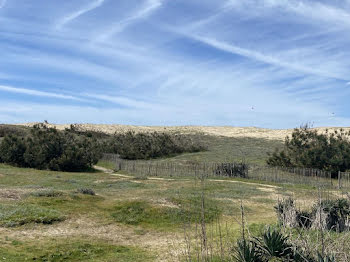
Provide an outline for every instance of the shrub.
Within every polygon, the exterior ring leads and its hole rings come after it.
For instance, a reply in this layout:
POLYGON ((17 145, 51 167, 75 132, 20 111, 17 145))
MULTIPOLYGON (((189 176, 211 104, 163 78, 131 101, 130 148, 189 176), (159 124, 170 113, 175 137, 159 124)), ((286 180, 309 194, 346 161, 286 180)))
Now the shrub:
POLYGON ((121 158, 133 160, 140 159, 149 159, 170 156, 186 152, 197 152, 205 150, 205 148, 189 136, 182 135, 176 134, 171 135, 166 133, 159 133, 155 132, 151 133, 137 133, 129 131, 129 132, 121 134, 115 134, 115 135, 111 144, 111 151, 114 153, 119 154, 121 158))
POLYGON ((244 163, 223 163, 219 165, 218 165, 215 171, 216 175, 222 176, 235 177, 247 178, 248 176, 248 165, 244 163))
POLYGON ((81 189, 77 189, 78 194, 79 193, 93 196, 97 194, 94 192, 95 191, 89 188, 79 188, 81 189))
POLYGON ((19 137, 12 135, 7 135, 2 141, 0 145, 0 158, 1 162, 4 162, 10 164, 15 164, 21 166, 25 166, 24 155, 24 154, 26 150, 26 146, 24 138, 19 137))
POLYGON ((238 240, 237 242, 237 246, 234 250, 234 252, 233 256, 235 260, 235 261, 242 262, 263 262, 263 258, 262 258, 260 253, 258 252, 257 251, 257 245, 254 241, 238 240))
POLYGON ((0 124, 0 137, 4 137, 8 135, 25 136, 29 133, 28 131, 29 129, 25 127, 12 125, 8 125, 0 124))
POLYGON ((292 245, 288 241, 288 237, 284 236, 279 230, 275 229, 269 229, 262 234, 261 238, 256 238, 257 248, 258 253, 263 257, 269 261, 273 258, 279 258, 292 259, 294 254, 292 245))
POLYGON ((291 138, 286 137, 285 141, 284 148, 281 152, 276 151, 267 161, 267 164, 272 166, 293 167, 299 167, 314 168, 332 172, 334 175, 339 171, 345 172, 350 169, 350 132, 346 132, 343 130, 335 131, 331 133, 327 131, 326 133, 322 134, 316 130, 310 129, 307 125, 293 131, 291 138))
POLYGON ((31 193, 32 196, 39 197, 58 197, 63 195, 63 193, 62 192, 50 189, 48 190, 42 190, 34 192, 31 193))
POLYGON ((100 147, 96 141, 83 137, 79 137, 68 132, 61 132, 53 128, 49 128, 42 124, 34 126, 29 136, 25 138, 12 135, 6 136, 3 140, 0 146, 0 158, 3 162, 23 167, 28 167, 42 169, 48 169, 56 171, 84 171, 92 167, 93 164, 96 164, 101 155, 100 147))

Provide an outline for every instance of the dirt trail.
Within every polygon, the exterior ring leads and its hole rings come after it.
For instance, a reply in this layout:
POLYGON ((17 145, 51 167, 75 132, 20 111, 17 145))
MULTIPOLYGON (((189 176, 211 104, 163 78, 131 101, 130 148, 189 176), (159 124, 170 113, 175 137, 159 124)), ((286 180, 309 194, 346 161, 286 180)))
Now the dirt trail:
MULTIPOLYGON (((249 182, 237 181, 233 180, 209 179, 206 181, 215 182, 235 183, 242 184, 253 185, 258 186, 264 188, 276 189, 280 188, 280 187, 272 185, 257 183, 249 182)), ((94 166, 94 168, 107 174, 111 174, 110 175, 119 177, 124 178, 132 179, 136 178, 134 176, 118 174, 114 172, 115 171, 102 167, 98 166, 94 166)), ((191 179, 178 179, 164 178, 146 177, 147 180, 164 181, 188 181, 191 179)))

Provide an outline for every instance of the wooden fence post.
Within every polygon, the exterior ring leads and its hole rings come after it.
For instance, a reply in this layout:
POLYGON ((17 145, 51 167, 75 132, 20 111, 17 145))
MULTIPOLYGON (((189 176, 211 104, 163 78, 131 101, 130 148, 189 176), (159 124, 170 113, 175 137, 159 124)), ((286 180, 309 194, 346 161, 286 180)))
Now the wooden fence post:
POLYGON ((341 189, 341 173, 342 172, 338 171, 338 189, 341 189))

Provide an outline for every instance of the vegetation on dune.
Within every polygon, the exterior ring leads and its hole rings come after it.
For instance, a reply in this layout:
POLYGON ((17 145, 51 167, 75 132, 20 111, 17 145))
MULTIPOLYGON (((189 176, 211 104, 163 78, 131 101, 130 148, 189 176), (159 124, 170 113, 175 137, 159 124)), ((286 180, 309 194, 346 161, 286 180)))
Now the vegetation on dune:
POLYGON ((287 137, 285 141, 284 148, 283 150, 274 152, 267 161, 267 164, 272 166, 289 167, 302 167, 319 169, 333 172, 334 174, 340 171, 344 172, 350 169, 350 132, 346 132, 341 129, 339 131, 320 133, 316 130, 311 129, 307 126, 305 126, 294 130, 291 138, 287 137))
POLYGON ((20 126, 10 125, 0 124, 0 138, 12 134, 10 135, 25 136, 29 133, 29 128, 20 126))
POLYGON ((123 134, 115 134, 111 142, 111 149, 113 153, 119 154, 121 158, 132 160, 141 159, 150 159, 162 157, 166 157, 188 152, 199 152, 205 150, 205 147, 200 144, 191 137, 187 135, 160 133, 155 132, 151 133, 137 133, 129 131, 123 134))
POLYGON ((83 137, 78 137, 68 132, 61 132, 53 128, 49 128, 42 124, 34 126, 34 127, 28 136, 24 137, 16 135, 6 135, 0 145, 0 161, 22 167, 28 167, 40 169, 48 169, 58 171, 83 171, 91 168, 94 163, 95 165, 101 156, 101 152, 99 144, 94 140, 83 137))
POLYGON ((118 154, 122 159, 135 160, 141 159, 145 160, 178 155, 184 153, 191 153, 205 151, 206 149, 196 135, 187 135, 164 133, 165 132, 136 133, 132 131, 129 131, 125 133, 118 133, 111 135, 96 131, 88 131, 80 130, 78 125, 72 125, 65 131, 70 133, 92 139, 98 140, 101 144, 102 151, 105 153, 111 153, 118 154))

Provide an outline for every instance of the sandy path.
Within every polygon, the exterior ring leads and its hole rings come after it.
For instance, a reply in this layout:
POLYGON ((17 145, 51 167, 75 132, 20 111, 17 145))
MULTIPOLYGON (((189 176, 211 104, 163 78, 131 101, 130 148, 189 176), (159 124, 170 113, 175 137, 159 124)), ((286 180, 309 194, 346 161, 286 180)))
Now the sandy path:
MULTIPOLYGON (((262 188, 266 188, 275 189, 280 188, 280 187, 272 185, 258 183, 229 180, 212 179, 208 179, 205 181, 215 182, 234 183, 240 184, 244 184, 258 186, 262 188)), ((94 166, 94 168, 107 174, 111 174, 110 175, 119 177, 124 178, 132 179, 136 178, 134 176, 118 174, 116 173, 112 170, 102 167, 98 166, 94 166)), ((146 177, 147 180, 160 181, 190 181, 190 179, 178 179, 164 178, 146 177)))

